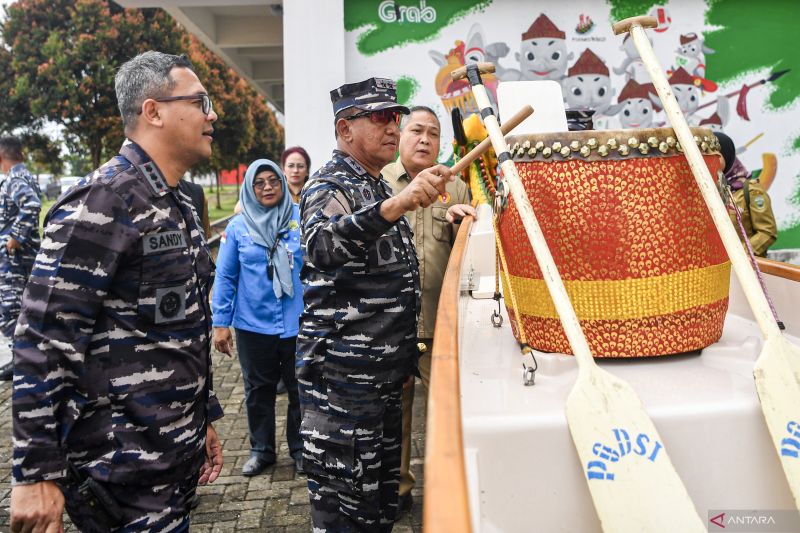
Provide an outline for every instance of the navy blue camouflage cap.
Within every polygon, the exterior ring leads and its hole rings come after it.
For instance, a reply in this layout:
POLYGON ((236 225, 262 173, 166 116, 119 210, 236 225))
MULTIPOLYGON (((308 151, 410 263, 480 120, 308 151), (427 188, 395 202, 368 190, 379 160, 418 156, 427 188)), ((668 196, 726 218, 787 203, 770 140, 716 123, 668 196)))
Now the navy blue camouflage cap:
POLYGON ((404 114, 409 114, 409 109, 397 103, 396 86, 395 81, 387 78, 377 78, 373 77, 357 83, 346 84, 330 92, 334 115, 343 110, 353 107, 365 111, 375 111, 385 109, 395 109, 404 114))

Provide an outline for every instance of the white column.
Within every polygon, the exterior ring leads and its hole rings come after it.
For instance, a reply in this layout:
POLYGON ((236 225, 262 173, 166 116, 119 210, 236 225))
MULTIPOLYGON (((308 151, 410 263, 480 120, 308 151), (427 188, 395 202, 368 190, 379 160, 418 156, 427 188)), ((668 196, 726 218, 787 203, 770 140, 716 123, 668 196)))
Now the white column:
POLYGON ((312 161, 312 173, 328 160, 335 145, 332 110, 329 91, 345 83, 345 51, 344 0, 290 0, 283 3, 285 130, 287 146, 301 145, 308 151, 312 161))

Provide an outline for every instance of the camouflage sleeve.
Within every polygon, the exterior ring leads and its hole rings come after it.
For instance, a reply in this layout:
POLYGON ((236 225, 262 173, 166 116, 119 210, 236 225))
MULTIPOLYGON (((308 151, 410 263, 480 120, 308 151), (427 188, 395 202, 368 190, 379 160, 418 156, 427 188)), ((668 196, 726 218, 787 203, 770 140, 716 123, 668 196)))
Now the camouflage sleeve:
POLYGON ((213 380, 213 373, 211 373, 209 381, 209 395, 207 405, 207 422, 213 422, 224 417, 224 413, 222 407, 214 391, 213 380))
POLYGON ((41 208, 41 202, 39 196, 33 188, 29 185, 25 179, 20 178, 13 180, 10 184, 9 191, 12 201, 17 205, 19 210, 18 215, 11 228, 10 236, 22 244, 26 243, 30 238, 31 233, 39 228, 39 216, 41 208))
POLYGON ((364 257, 369 246, 391 228, 394 224, 385 220, 380 214, 381 201, 353 212, 347 198, 340 188, 327 182, 319 181, 311 185, 304 193, 301 210, 302 222, 302 239, 309 261, 319 270, 332 270, 360 257, 364 257))
POLYGON ((13 444, 12 474, 15 483, 31 483, 65 476, 66 452, 61 446, 62 433, 79 415, 80 406, 86 403, 85 391, 79 389, 79 380, 99 379, 91 375, 98 366, 85 361, 96 318, 123 255, 134 246, 139 236, 123 200, 108 187, 95 183, 90 187, 75 192, 49 214, 43 241, 23 296, 22 308, 15 331, 14 391, 12 400, 13 444))

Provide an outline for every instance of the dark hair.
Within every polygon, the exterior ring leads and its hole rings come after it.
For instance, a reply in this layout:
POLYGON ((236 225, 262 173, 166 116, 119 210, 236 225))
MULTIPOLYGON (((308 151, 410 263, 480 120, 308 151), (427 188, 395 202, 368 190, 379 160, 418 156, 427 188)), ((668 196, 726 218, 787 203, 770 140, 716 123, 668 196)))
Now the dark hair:
POLYGON ((735 145, 732 139, 724 133, 718 132, 713 132, 720 144, 720 150, 725 162, 725 166, 722 173, 725 174, 730 170, 734 163, 736 158, 736 152, 735 145))
POLYGON ((311 168, 310 158, 306 150, 299 146, 294 146, 286 149, 282 152, 280 160, 280 165, 282 169, 284 167, 287 159, 291 154, 296 153, 302 156, 306 163, 308 171, 310 172, 310 166, 311 168))
POLYGON ((168 96, 177 84, 170 74, 173 68, 184 68, 192 70, 192 65, 186 54, 178 55, 167 54, 151 50, 140 54, 129 60, 121 66, 115 77, 115 88, 118 104, 123 121, 123 125, 127 129, 135 124, 144 101, 150 98, 158 98, 168 96))
POLYGON ((22 144, 18 137, 8 135, 0 137, 0 156, 15 161, 23 161, 22 148, 22 144))
POLYGON ((427 106, 422 105, 418 105, 409 108, 409 114, 404 116, 402 120, 402 126, 405 126, 405 124, 411 115, 416 112, 426 112, 430 114, 436 118, 438 124, 441 128, 441 124, 438 116, 435 111, 431 108, 427 106))
POLYGON ((334 119, 334 128, 335 138, 338 139, 338 132, 336 129, 336 125, 340 119, 346 118, 356 114, 360 112, 359 108, 353 107, 348 108, 344 109, 335 114, 334 119))

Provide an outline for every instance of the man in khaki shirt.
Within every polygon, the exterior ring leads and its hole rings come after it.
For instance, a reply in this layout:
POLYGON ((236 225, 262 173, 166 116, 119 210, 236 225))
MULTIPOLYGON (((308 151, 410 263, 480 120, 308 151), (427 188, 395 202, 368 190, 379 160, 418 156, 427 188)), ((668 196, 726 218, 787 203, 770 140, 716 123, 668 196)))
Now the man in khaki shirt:
POLYGON ((728 209, 731 220, 741 241, 746 237, 741 234, 743 229, 756 256, 766 257, 768 248, 777 240, 778 231, 769 196, 761 183, 756 179, 752 178, 751 174, 736 156, 736 150, 734 141, 724 133, 714 132, 720 144, 720 161, 723 168, 722 173, 733 200, 741 214, 741 229, 733 205, 729 205, 728 209))
MULTIPOLYGON (((445 270, 459 222, 466 215, 476 216, 475 209, 470 204, 468 186, 460 178, 445 185, 449 195, 446 202, 438 201, 429 207, 407 212, 406 216, 414 232, 414 242, 419 262, 419 269, 422 292, 422 304, 417 327, 419 340, 427 346, 427 350, 420 356, 419 369, 423 384, 427 392, 430 379, 432 341, 439 298, 445 270)), ((434 165, 440 149, 440 123, 434 111, 424 106, 411 107, 411 112, 405 119, 399 142, 400 159, 383 168, 382 175, 392 188, 395 195, 401 192, 419 172, 434 165)), ((413 377, 403 387, 403 431, 399 499, 400 510, 408 510, 412 505, 411 490, 416 482, 409 469, 412 411, 414 395, 413 377)))

